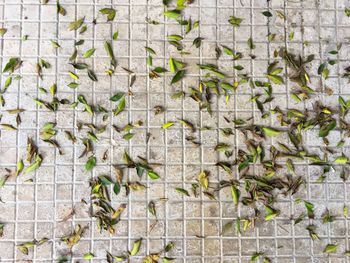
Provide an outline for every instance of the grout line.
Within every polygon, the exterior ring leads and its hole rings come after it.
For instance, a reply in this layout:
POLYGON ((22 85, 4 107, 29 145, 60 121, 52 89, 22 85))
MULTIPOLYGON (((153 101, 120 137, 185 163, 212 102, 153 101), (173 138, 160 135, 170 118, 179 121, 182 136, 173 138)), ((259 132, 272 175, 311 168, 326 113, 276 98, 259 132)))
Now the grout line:
MULTIPOLYGON (((288 27, 288 23, 287 19, 288 15, 288 11, 286 7, 286 2, 284 2, 284 8, 283 8, 286 19, 285 17, 284 22, 284 41, 285 49, 288 50, 288 30, 287 32, 288 27)), ((292 243, 292 250, 293 262, 296 263, 296 258, 295 251, 296 253, 295 244, 295 227, 292 221, 291 225, 292 231, 292 238, 293 242, 292 243)), ((290 98, 289 93, 289 78, 286 78, 286 84, 285 82, 286 92, 286 105, 288 109, 289 107, 289 102, 290 98)), ((294 203, 294 199, 292 195, 290 198, 290 212, 292 217, 294 210, 295 212, 294 203)), ((287 62, 285 60, 284 65, 285 69, 284 71, 286 77, 289 74, 287 62)))
MULTIPOLYGON (((18 231, 18 216, 19 212, 18 207, 18 196, 19 195, 15 194, 15 216, 14 243, 14 256, 13 254, 15 261, 17 258, 17 250, 16 246, 18 243, 17 235, 18 231)), ((21 84, 21 79, 20 79, 18 84, 17 99, 17 108, 20 108, 21 102, 20 104, 21 84)), ((17 147, 16 151, 17 155, 16 158, 17 164, 20 159, 20 152, 19 154, 20 149, 17 147)), ((19 145, 19 137, 20 137, 19 133, 19 129, 16 133, 16 145, 19 145)), ((2 41, 1 55, 3 58, 3 53, 5 41, 2 38, 1 43, 2 41)), ((18 187, 18 177, 16 177, 15 188, 15 192, 18 193, 18 187)), ((22 42, 20 42, 20 60, 22 56, 22 42)), ((2 15, 3 19, 5 16, 5 6, 3 8, 2 15)), ((3 74, 0 74, 0 83, 2 83, 2 79, 3 74)), ((22 26, 20 28, 20 35, 22 36, 23 32, 22 31, 22 26)), ((22 73, 22 69, 20 67, 19 72, 20 75, 22 73)), ((21 9, 21 19, 22 17, 22 7, 21 9)), ((3 60, 2 58, 2 62, 4 62, 3 60)), ((22 21, 21 24, 22 25, 22 21)))

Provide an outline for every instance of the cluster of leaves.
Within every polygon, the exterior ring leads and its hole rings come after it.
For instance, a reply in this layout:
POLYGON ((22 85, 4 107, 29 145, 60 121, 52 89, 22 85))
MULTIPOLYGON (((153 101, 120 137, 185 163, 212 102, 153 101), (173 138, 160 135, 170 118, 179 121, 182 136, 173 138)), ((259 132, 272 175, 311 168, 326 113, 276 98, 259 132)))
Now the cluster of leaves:
POLYGON ((65 242, 70 249, 77 244, 80 240, 83 234, 87 227, 81 227, 80 223, 79 225, 78 223, 75 227, 74 231, 71 234, 61 237, 61 241, 65 242))
POLYGON ((126 208, 126 204, 121 204, 116 210, 111 206, 110 201, 109 186, 113 185, 113 191, 117 196, 120 192, 122 177, 122 173, 120 169, 116 170, 117 174, 117 180, 113 181, 109 176, 103 175, 97 177, 90 182, 91 190, 91 198, 93 202, 93 206, 94 210, 92 215, 97 218, 97 224, 100 231, 105 230, 112 234, 113 234, 115 230, 114 226, 120 221, 120 217, 122 213, 126 208))
MULTIPOLYGON (((174 242, 169 242, 161 251, 154 253, 152 253, 144 257, 142 260, 143 263, 152 263, 157 262, 161 259, 163 263, 173 262, 174 258, 171 258, 164 255, 165 254, 170 251, 174 248, 174 242)), ((132 248, 128 252, 121 255, 115 256, 117 255, 113 255, 109 252, 107 252, 107 263, 111 263, 115 261, 126 261, 130 262, 130 258, 137 255, 139 253, 142 243, 142 238, 139 239, 135 241, 134 242, 132 248)))
POLYGON ((33 248, 34 246, 38 246, 42 245, 50 240, 46 239, 48 238, 41 238, 43 239, 30 241, 28 242, 22 243, 16 246, 18 250, 22 252, 23 254, 28 255, 29 251, 29 249, 33 248))

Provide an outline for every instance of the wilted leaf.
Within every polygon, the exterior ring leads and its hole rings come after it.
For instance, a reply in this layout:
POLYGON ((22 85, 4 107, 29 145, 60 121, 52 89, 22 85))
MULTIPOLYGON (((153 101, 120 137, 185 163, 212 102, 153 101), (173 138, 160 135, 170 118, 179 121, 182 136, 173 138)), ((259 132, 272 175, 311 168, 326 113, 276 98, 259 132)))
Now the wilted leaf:
POLYGON ((203 171, 198 175, 198 179, 200 184, 204 189, 208 189, 209 183, 208 177, 209 175, 207 172, 203 171))
POLYGON ((4 36, 5 33, 6 35, 7 29, 6 28, 0 28, 0 36, 4 36))

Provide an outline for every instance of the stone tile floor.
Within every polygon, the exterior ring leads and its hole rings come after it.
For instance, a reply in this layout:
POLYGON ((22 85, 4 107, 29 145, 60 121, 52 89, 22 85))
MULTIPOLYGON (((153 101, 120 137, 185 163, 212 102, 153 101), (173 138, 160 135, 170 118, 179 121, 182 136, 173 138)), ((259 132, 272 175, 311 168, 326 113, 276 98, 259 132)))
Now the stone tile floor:
MULTIPOLYGON (((0 148, 0 174, 6 174, 5 168, 14 169, 18 160, 25 158, 27 137, 33 137, 44 157, 42 167, 35 173, 22 174, 16 178, 11 177, 0 190, 0 222, 5 224, 4 236, 0 240, 0 262, 55 262, 69 250, 59 238, 71 232, 77 224, 88 227, 81 240, 73 249, 73 257, 76 263, 88 251, 95 255, 93 262, 105 262, 106 250, 118 255, 128 250, 137 238, 144 238, 139 256, 131 262, 139 262, 146 253, 157 251, 170 241, 175 242, 175 248, 167 256, 175 258, 175 262, 249 262, 253 252, 262 251, 274 262, 350 262, 341 253, 328 257, 321 252, 329 241, 337 242, 342 249, 349 248, 349 220, 340 216, 331 225, 315 220, 321 240, 313 243, 305 230, 308 221, 293 226, 290 217, 304 211, 303 204, 297 204, 289 198, 279 201, 280 215, 273 221, 259 224, 256 228, 238 235, 233 230, 221 235, 222 227, 230 220, 250 214, 251 210, 241 206, 237 209, 233 206, 229 190, 220 192, 216 200, 211 200, 204 196, 187 198, 177 193, 175 187, 190 188, 201 169, 210 170, 212 183, 228 177, 215 164, 220 156, 213 149, 217 143, 227 141, 217 129, 195 132, 203 144, 198 148, 184 139, 190 133, 180 127, 164 130, 160 128, 163 123, 182 117, 200 126, 226 127, 225 118, 254 116, 258 123, 269 124, 277 121, 273 119, 260 119, 258 110, 249 100, 252 93, 250 87, 242 87, 227 105, 222 97, 213 103, 214 115, 198 111, 198 104, 192 100, 171 100, 173 93, 196 85, 200 71, 194 65, 199 62, 216 63, 215 48, 217 44, 228 46, 245 54, 253 53, 258 57, 253 61, 246 55, 239 63, 245 71, 257 79, 264 78, 267 64, 273 60, 273 51, 283 45, 303 55, 316 54, 316 59, 312 66, 312 85, 332 88, 333 95, 319 97, 326 103, 337 106, 338 94, 350 99, 347 80, 340 78, 342 70, 349 62, 350 19, 344 15, 344 8, 350 5, 349 0, 269 0, 196 0, 185 12, 186 16, 200 21, 200 27, 190 32, 182 43, 192 53, 186 57, 190 74, 180 84, 169 86, 171 74, 154 80, 148 78, 145 46, 151 47, 157 52, 152 64, 167 67, 170 56, 177 56, 177 51, 166 43, 166 35, 182 33, 179 25, 170 21, 164 22, 161 0, 61 0, 60 4, 67 10, 66 16, 56 15, 56 0, 44 5, 38 0, 0 0, 0 24, 9 31, 0 39, 0 60, 3 68, 10 57, 21 57, 23 65, 18 72, 23 78, 14 81, 5 93, 6 105, 0 108, 3 123, 15 123, 14 115, 8 114, 5 109, 24 108, 22 123, 17 132, 1 129, 0 148), (156 169, 162 179, 151 183, 148 179, 143 179, 150 187, 144 191, 134 192, 127 198, 124 193, 112 197, 113 204, 127 203, 127 208, 113 236, 98 231, 95 221, 89 214, 89 203, 82 202, 90 197, 89 179, 97 175, 113 173, 113 164, 121 163, 124 150, 128 150, 131 156, 143 155, 152 163, 159 163, 156 169), (136 73, 137 78, 132 88, 133 96, 128 97, 126 111, 111 119, 95 148, 96 156, 101 157, 107 149, 109 154, 105 162, 100 161, 91 173, 85 171, 86 158, 78 158, 83 148, 81 142, 73 145, 66 138, 63 131, 68 129, 78 137, 77 122, 101 123, 101 115, 93 118, 79 107, 75 110, 66 105, 54 113, 37 107, 32 98, 50 99, 52 95, 39 92, 39 87, 49 88, 53 83, 57 83, 57 97, 73 100, 79 94, 83 94, 89 103, 113 107, 110 97, 119 91, 128 92, 131 77, 121 67, 128 68, 136 73), (95 55, 85 61, 96 71, 98 82, 92 82, 87 75, 80 74, 80 87, 75 90, 66 87, 70 81, 68 60, 73 51, 74 41, 84 39, 85 43, 78 47, 79 56, 92 47, 96 48, 95 55), (38 139, 40 128, 48 121, 56 122, 59 132, 55 139, 61 144, 64 155, 60 155, 53 147, 38 139), (117 30, 120 38, 112 43, 119 66, 111 78, 104 73, 110 63, 103 46, 117 30), (134 139, 126 141, 112 128, 112 124, 119 126, 142 119, 145 125, 136 129, 134 139), (322 83, 316 71, 320 62, 328 58, 340 59, 340 63, 331 68, 330 77, 322 83), (34 248, 26 257, 14 245, 44 237, 50 238, 49 242, 34 248), (84 16, 88 29, 83 35, 67 29, 69 23, 84 16), (112 5, 118 11, 115 20, 109 23, 98 10, 112 5), (155 219, 147 210, 148 202, 168 197, 168 202, 156 201, 158 222, 152 229, 155 219), (51 63, 51 68, 43 70, 43 79, 38 78, 35 66, 39 57, 51 63), (235 29, 226 21, 233 14, 244 19, 240 27, 235 29), (155 116, 152 109, 158 105, 166 106, 167 112, 155 116), (197 49, 191 43, 198 35, 204 38, 201 48, 197 49), (328 52, 334 49, 339 42, 344 44, 339 54, 332 57, 328 52), (256 48, 251 52, 246 44, 249 37, 253 38, 256 48), (274 14, 269 20, 260 13, 269 9, 274 14), (159 21, 161 25, 152 25, 145 22, 146 17, 159 21), (276 41, 266 42, 268 33, 276 34, 276 41), (51 40, 57 41, 61 46, 58 50, 52 47, 51 40), (277 15, 277 10, 285 13, 286 21, 277 15), (65 221, 74 207, 75 215, 65 221), (147 133, 151 134, 147 144, 147 133), (289 37, 294 31, 294 39, 289 37)), ((349 203, 350 185, 339 178, 339 171, 332 171, 323 184, 316 182, 322 169, 302 164, 296 165, 297 173, 304 176, 308 183, 293 199, 301 198, 314 202, 317 215, 321 215, 327 206, 334 213, 341 214, 344 203, 349 203)), ((275 99, 270 106, 301 108, 309 106, 316 100, 297 105, 289 95, 294 84, 287 81, 286 85, 274 87, 275 99)), ((321 140, 311 132, 307 136, 307 146, 318 151, 321 140)), ((230 70, 235 62, 221 57, 217 63, 221 68, 230 70)), ((334 133, 329 142, 336 145, 341 135, 334 133)), ((8 74, 1 74, 0 81, 3 87, 8 74)), ((137 175, 131 170, 126 176, 136 179, 137 175)), ((235 136, 236 146, 243 143, 235 136)))

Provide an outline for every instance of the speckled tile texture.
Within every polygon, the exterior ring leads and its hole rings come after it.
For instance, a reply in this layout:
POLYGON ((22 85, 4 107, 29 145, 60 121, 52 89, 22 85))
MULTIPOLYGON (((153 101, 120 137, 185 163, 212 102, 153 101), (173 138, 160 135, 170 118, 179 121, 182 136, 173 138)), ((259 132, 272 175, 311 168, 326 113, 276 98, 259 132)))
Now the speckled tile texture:
MULTIPOLYGON (((166 43, 166 35, 181 34, 183 30, 178 24, 163 17, 164 8, 161 0, 59 0, 67 12, 66 16, 56 15, 56 0, 44 5, 38 0, 0 0, 0 25, 9 31, 0 39, 0 62, 3 68, 10 57, 20 57, 24 63, 17 73, 23 77, 13 82, 4 95, 7 104, 0 108, 3 123, 15 124, 15 115, 7 113, 6 109, 21 108, 27 110, 21 114, 22 122, 17 131, 1 130, 0 147, 0 175, 6 175, 6 168, 14 170, 18 161, 26 156, 27 137, 32 137, 44 158, 42 165, 36 172, 10 178, 0 190, 0 222, 5 225, 4 236, 0 238, 0 262, 56 262, 70 250, 59 238, 70 233, 77 224, 88 227, 81 240, 73 249, 71 262, 84 262, 83 255, 91 251, 95 256, 92 262, 106 262, 106 250, 116 255, 126 252, 137 238, 143 237, 140 253, 130 261, 139 263, 146 254, 159 251, 171 240, 176 246, 168 255, 176 262, 235 263, 250 262, 253 253, 261 251, 274 262, 287 263, 344 263, 350 260, 340 253, 328 256, 321 252, 328 242, 338 243, 339 252, 349 248, 349 220, 341 216, 344 204, 349 203, 350 184, 342 181, 338 170, 330 171, 322 184, 317 181, 323 169, 303 162, 295 164, 297 174, 303 176, 307 182, 294 197, 280 197, 276 206, 282 211, 273 221, 257 223, 255 228, 239 234, 233 228, 221 236, 223 226, 231 220, 251 215, 254 211, 241 205, 235 208, 229 189, 221 190, 213 201, 203 194, 197 198, 184 196, 175 191, 176 186, 190 190, 201 170, 210 171, 210 182, 214 184, 221 180, 230 179, 229 175, 215 165, 223 156, 213 150, 218 142, 228 142, 233 145, 235 156, 238 148, 244 145, 238 133, 228 138, 223 136, 219 129, 227 126, 225 119, 253 117, 257 123, 268 125, 278 122, 273 118, 261 119, 261 115, 250 97, 258 93, 247 86, 241 86, 227 104, 223 97, 213 100, 213 114, 198 109, 198 103, 189 98, 172 100, 171 96, 178 91, 187 91, 190 86, 197 87, 200 72, 196 63, 216 63, 224 70, 231 71, 234 65, 243 65, 244 72, 258 80, 265 78, 267 65, 274 60, 273 51, 282 46, 304 55, 316 54, 310 70, 312 88, 328 87, 334 91, 331 95, 315 95, 326 104, 337 105, 339 93, 346 99, 350 99, 349 84, 341 75, 350 57, 350 18, 345 16, 343 8, 350 5, 349 0, 197 0, 184 11, 185 16, 200 21, 200 26, 189 33, 183 41, 185 48, 192 53, 183 57, 188 64, 188 74, 182 81, 170 87, 171 73, 153 80, 148 78, 146 45, 155 50, 153 65, 168 67, 169 56, 180 57, 175 48, 166 43), (117 207, 122 203, 128 204, 113 235, 98 232, 95 220, 90 215, 90 179, 101 174, 114 175, 113 165, 122 163, 122 157, 125 150, 133 157, 142 156, 154 164, 161 179, 156 181, 143 177, 142 182, 148 186, 145 190, 133 192, 127 197, 124 188, 118 196, 111 194, 113 207, 117 207), (39 87, 47 88, 57 82, 57 98, 74 101, 78 94, 83 94, 89 103, 110 108, 115 107, 109 98, 117 92, 128 92, 131 77, 122 67, 132 70, 137 78, 131 89, 133 95, 127 97, 126 110, 103 123, 102 115, 91 117, 80 105, 75 109, 65 104, 56 113, 38 107, 32 99, 50 100, 53 95, 41 93, 39 87), (74 90, 66 86, 72 81, 68 73, 72 68, 68 60, 73 51, 74 41, 85 39, 85 43, 77 48, 80 57, 89 48, 97 48, 94 56, 85 60, 97 74, 98 82, 92 82, 85 73, 79 74, 79 87, 74 90), (85 126, 78 133, 77 124, 83 122, 108 125, 95 145, 97 165, 92 172, 85 172, 86 157, 78 158, 84 148, 80 139, 89 129, 85 126), (314 204, 317 217, 314 222, 321 240, 313 242, 304 228, 311 222, 306 220, 296 225, 289 219, 306 211, 303 203, 294 202, 297 198, 309 200, 314 204), (57 139, 65 155, 60 155, 55 148, 39 139, 40 128, 48 121, 57 122, 57 139), (119 65, 111 78, 105 74, 110 62, 103 46, 119 30, 119 39, 113 42, 113 48, 119 65), (212 130, 197 130, 194 134, 178 125, 166 130, 159 128, 165 123, 180 118, 186 119, 199 127, 212 126, 212 130), (217 45, 224 45, 245 54, 242 60, 235 62, 224 56, 217 61, 215 51, 217 45), (133 130, 135 136, 128 142, 111 125, 119 127, 142 119, 144 125, 133 130), (339 63, 330 68, 330 77, 322 82, 317 70, 319 64, 328 58, 339 59, 339 63), (49 242, 30 250, 27 256, 16 249, 17 244, 47 237, 49 242), (83 34, 67 30, 69 23, 84 16, 89 29, 83 34), (102 7, 112 7, 118 10, 114 22, 106 22, 106 17, 98 12, 102 7), (43 70, 43 79, 38 78, 35 66, 39 57, 51 63, 51 68, 43 70), (322 224, 320 217, 326 208, 338 215, 332 224, 322 224), (231 14, 244 19, 239 28, 235 28, 227 22, 231 14), (155 200, 158 220, 146 209, 150 200, 155 200), (77 135, 78 142, 73 144, 65 138, 64 130, 77 135), (199 147, 185 140, 190 134, 202 142, 199 147), (197 36, 204 38, 202 46, 198 49, 191 44, 197 36), (162 104, 167 111, 155 116, 153 108, 162 104), (331 55, 327 52, 335 49, 338 43, 344 43, 338 55, 331 55), (250 36, 257 47, 251 51, 246 43, 250 36), (159 21, 159 26, 145 23, 146 17, 159 21), (261 13, 268 10, 274 14, 269 20, 261 13), (275 41, 267 42, 268 33, 276 34, 275 41), (61 47, 57 49, 52 47, 51 40, 57 41, 61 47), (107 149, 109 154, 106 161, 100 160, 107 149), (286 20, 279 17, 277 11, 285 12, 286 20), (254 61, 248 57, 251 53, 256 55, 254 61), (294 31, 294 39, 289 38, 294 31)), ((287 81, 285 85, 274 86, 274 100, 270 103, 270 107, 303 109, 312 105, 314 99, 298 105, 289 95, 295 84, 287 81)), ((316 152, 320 151, 321 139, 309 130, 305 143, 316 152)), ((330 144, 334 145, 339 141, 340 133, 334 132, 329 137, 330 144)), ((138 179, 135 170, 128 170, 125 175, 130 181, 138 179)), ((0 81, 3 87, 8 74, 0 74, 0 81)), ((288 138, 282 137, 270 139, 273 144, 288 138)), ((349 154, 349 148, 344 148, 344 153, 349 154)), ((253 168, 258 171, 261 167, 257 165, 253 168)))

